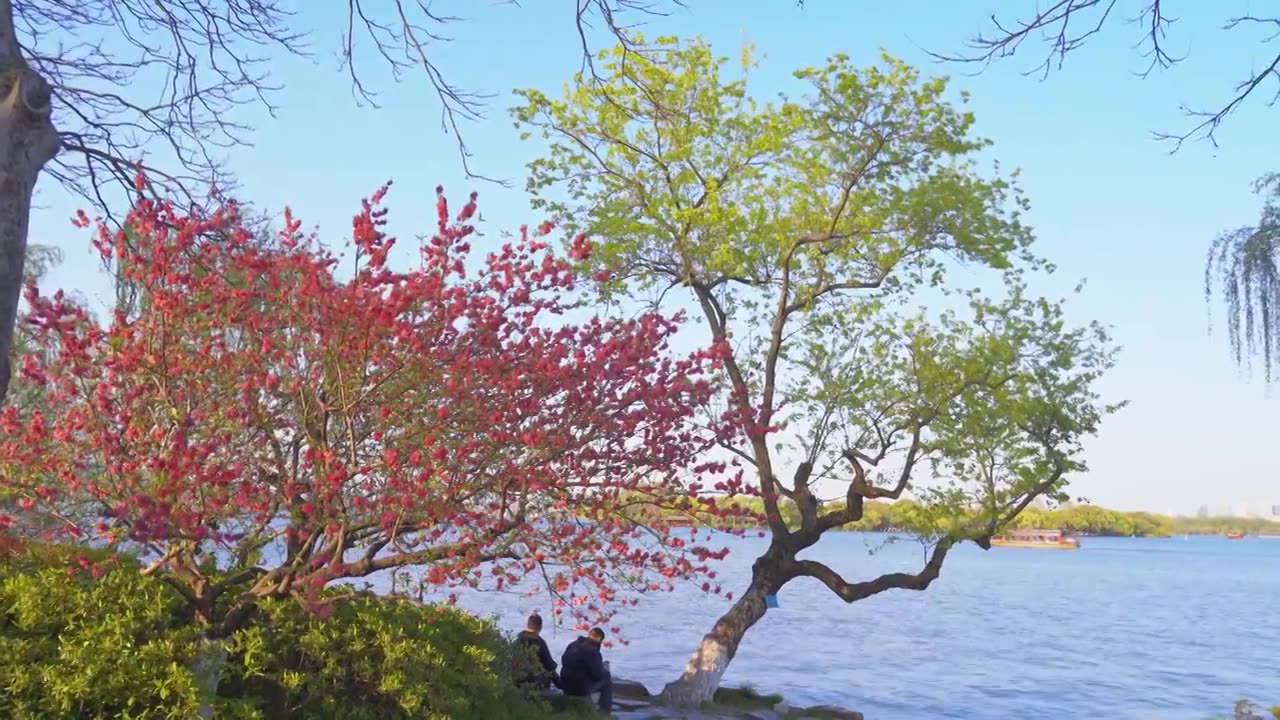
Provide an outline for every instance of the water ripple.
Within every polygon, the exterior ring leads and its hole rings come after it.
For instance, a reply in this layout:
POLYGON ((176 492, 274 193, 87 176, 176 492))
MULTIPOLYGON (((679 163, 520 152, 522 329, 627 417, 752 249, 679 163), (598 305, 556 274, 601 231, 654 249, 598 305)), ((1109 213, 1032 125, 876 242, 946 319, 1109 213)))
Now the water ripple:
MULTIPOLYGON (((793 582, 780 593, 780 603, 748 634, 725 680, 782 693, 793 704, 834 703, 861 709, 869 720, 1088 718, 1115 720, 1196 720, 1227 711, 1238 697, 1280 703, 1280 616, 1271 606, 1280 593, 1280 542, 1201 540, 1087 539, 1080 551, 982 550, 965 545, 951 555, 941 577, 926 593, 890 592, 848 606, 815 582, 793 582)), ((617 618, 632 644, 609 651, 615 673, 644 681, 655 690, 678 674, 693 648, 728 603, 689 588, 643 601, 617 618)), ((919 545, 895 542, 870 555, 883 539, 854 533, 828 537, 808 556, 828 562, 851 579, 917 567, 922 560, 919 545)), ((761 539, 724 538, 734 549, 719 571, 726 588, 745 588, 751 562, 764 546, 761 539)), ((514 630, 536 602, 516 597, 486 594, 462 597, 462 604, 482 613, 496 613, 514 630)), ((555 648, 569 642, 573 633, 548 629, 548 640, 555 648)))

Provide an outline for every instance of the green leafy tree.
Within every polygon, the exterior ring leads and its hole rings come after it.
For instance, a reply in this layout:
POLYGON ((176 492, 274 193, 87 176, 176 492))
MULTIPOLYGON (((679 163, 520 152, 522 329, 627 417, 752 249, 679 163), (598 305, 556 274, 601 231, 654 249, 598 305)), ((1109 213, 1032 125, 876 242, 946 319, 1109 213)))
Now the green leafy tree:
MULTIPOLYGON (((992 29, 970 38, 965 51, 933 53, 940 60, 983 65, 1014 56, 1017 50, 1040 44, 1047 50, 1031 56, 1039 63, 1027 71, 1046 77, 1052 70, 1061 69, 1069 55, 1081 50, 1100 33, 1115 31, 1126 20, 1135 31, 1136 43, 1147 63, 1143 74, 1169 69, 1188 60, 1191 55, 1170 49, 1174 18, 1161 0, 1055 0, 1029 11, 1018 11, 1018 17, 991 16, 992 29)), ((1280 362, 1274 346, 1280 335, 1280 273, 1277 269, 1280 184, 1275 173, 1258 179, 1254 191, 1266 198, 1259 222, 1222 233, 1212 244, 1206 266, 1206 297, 1212 304, 1216 285, 1227 314, 1227 335, 1236 363, 1248 367, 1254 359, 1259 359, 1267 384, 1276 377, 1280 362)), ((1280 18, 1275 12, 1225 14, 1216 31, 1232 33, 1236 42, 1257 43, 1264 53, 1263 60, 1234 78, 1223 78, 1222 86, 1228 91, 1209 105, 1182 104, 1191 122, 1183 130, 1155 133, 1157 138, 1171 142, 1175 151, 1188 139, 1206 139, 1216 144, 1215 132, 1238 110, 1262 96, 1273 106, 1280 93, 1280 52, 1269 45, 1280 18)))
POLYGON ((1008 179, 983 175, 979 154, 990 143, 971 135, 972 116, 947 99, 947 85, 886 56, 879 65, 859 70, 842 55, 795 75, 809 93, 761 104, 747 92, 751 52, 743 50, 741 77, 731 77, 706 43, 662 38, 649 45, 603 55, 593 77, 579 76, 560 100, 526 89, 514 114, 519 126, 550 141, 549 152, 530 166, 529 188, 556 217, 597 241, 596 269, 614 273, 610 291, 664 302, 674 290, 700 312, 711 342, 724 360, 725 421, 738 429, 723 448, 749 476, 762 502, 771 544, 754 563, 750 585, 705 637, 681 677, 664 690, 669 702, 688 706, 710 699, 746 632, 766 613, 766 598, 797 578, 814 578, 849 603, 892 589, 924 590, 938 576, 949 551, 960 541, 983 545, 1039 496, 1060 498, 1067 474, 1083 470, 1080 443, 1111 409, 1095 395, 1094 382, 1112 363, 1113 352, 1101 327, 1069 327, 1060 305, 1029 296, 1023 278, 1028 271, 1051 268, 1031 254, 1032 234, 1019 217, 1027 203, 1008 179), (894 522, 916 531, 930 548, 922 568, 852 582, 824 563, 797 557, 829 531, 861 521, 866 500, 903 498, 905 492, 916 502, 889 509, 894 522), (999 281, 1002 291, 991 297, 949 279, 957 262, 999 281), (822 507, 820 488, 836 486, 844 502, 822 507))

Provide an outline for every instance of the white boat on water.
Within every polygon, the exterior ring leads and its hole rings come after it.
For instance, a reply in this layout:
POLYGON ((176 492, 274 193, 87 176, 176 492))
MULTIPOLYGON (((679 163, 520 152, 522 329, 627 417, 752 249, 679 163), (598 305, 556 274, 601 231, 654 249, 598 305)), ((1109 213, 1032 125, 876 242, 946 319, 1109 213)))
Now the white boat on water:
POLYGON ((1016 530, 992 537, 991 542, 992 547, 1005 547, 1051 549, 1079 549, 1080 545, 1078 538, 1071 534, 1060 530, 1028 529, 1016 530))

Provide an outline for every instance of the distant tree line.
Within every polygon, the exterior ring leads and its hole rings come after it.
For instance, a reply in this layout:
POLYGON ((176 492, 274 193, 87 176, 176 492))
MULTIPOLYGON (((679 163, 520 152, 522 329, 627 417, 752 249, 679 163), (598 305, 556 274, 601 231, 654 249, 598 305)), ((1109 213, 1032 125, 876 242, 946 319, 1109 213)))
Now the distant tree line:
MULTIPOLYGON (((1173 517, 1156 513, 1118 511, 1087 503, 1053 508, 1030 506, 1015 519, 1012 528, 1058 529, 1091 536, 1169 537, 1176 535, 1205 535, 1229 532, 1260 533, 1280 533, 1280 522, 1262 518, 1216 517, 1173 517)), ((890 532, 939 530, 938 521, 926 506, 909 499, 892 502, 869 501, 864 504, 862 519, 839 528, 847 531, 890 532)), ((705 508, 691 501, 685 511, 667 510, 661 514, 669 521, 721 528, 745 528, 765 525, 763 502, 757 498, 738 497, 705 508)), ((788 525, 800 524, 800 514, 794 503, 784 500, 779 507, 788 525)))

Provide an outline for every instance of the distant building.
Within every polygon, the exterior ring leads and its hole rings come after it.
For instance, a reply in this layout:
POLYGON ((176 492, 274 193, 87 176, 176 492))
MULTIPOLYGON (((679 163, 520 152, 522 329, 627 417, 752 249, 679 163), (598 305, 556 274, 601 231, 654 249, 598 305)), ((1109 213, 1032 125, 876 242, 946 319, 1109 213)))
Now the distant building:
POLYGON ((1207 505, 1201 505, 1198 509, 1196 515, 1199 518, 1205 518, 1209 517, 1209 509, 1207 505))

